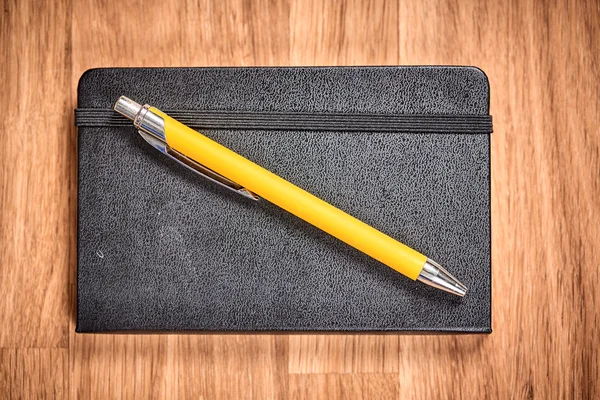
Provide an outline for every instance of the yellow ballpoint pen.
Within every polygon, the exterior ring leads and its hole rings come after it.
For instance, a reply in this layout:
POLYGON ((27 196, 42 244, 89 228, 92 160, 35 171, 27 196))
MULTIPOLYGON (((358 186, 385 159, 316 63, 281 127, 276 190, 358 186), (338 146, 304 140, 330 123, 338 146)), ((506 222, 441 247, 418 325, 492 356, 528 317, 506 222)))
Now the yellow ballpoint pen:
POLYGON ((379 261, 400 273, 412 279, 463 297, 467 290, 465 286, 433 260, 344 212, 282 178, 172 118, 154 107, 147 105, 143 106, 122 95, 113 107, 116 111, 133 121, 134 125, 145 140, 158 150, 182 164, 212 180, 254 200, 262 198, 280 207, 379 261))

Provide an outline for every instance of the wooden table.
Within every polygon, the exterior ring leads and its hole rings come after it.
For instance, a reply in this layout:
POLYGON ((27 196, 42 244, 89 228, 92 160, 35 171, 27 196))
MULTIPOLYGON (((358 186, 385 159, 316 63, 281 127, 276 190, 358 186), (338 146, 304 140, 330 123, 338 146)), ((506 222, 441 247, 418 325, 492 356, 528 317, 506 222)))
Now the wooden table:
POLYGON ((600 295, 599 290, 600 242, 600 7, 597 1, 530 1, 494 2, 458 1, 279 1, 275 0, 193 1, 125 1, 59 0, 2 0, 0 19, 0 104, 4 114, 0 127, 0 398, 40 397, 73 398, 349 398, 465 398, 599 398, 600 295), (78 77, 89 67, 119 66, 383 65, 446 64, 479 66, 489 75, 495 130, 492 136, 493 292, 493 334, 486 336, 242 335, 86 336, 74 334, 76 249, 77 133, 73 122, 78 77))

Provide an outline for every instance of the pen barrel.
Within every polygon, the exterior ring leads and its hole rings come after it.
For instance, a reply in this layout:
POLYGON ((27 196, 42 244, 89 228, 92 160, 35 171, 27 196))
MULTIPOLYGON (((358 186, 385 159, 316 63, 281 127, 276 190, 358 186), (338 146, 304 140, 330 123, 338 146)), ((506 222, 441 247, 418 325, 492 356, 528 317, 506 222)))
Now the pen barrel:
POLYGON ((427 257, 306 191, 177 121, 152 106, 151 111, 163 117, 167 144, 175 150, 181 153, 255 193, 266 200, 280 207, 412 279, 416 280, 427 261, 427 257))

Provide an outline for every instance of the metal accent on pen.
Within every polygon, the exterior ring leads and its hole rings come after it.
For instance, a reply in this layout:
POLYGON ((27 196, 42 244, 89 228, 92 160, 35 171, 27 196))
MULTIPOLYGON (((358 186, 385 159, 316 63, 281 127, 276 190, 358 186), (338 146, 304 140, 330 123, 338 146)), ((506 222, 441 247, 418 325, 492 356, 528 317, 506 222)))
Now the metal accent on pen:
POLYGON ((311 194, 239 155, 175 120, 161 111, 148 105, 143 106, 128 98, 121 96, 114 106, 115 110, 131 120, 143 138, 156 149, 195 172, 237 193, 253 200, 264 198, 269 201, 350 245, 412 279, 442 290, 463 297, 468 289, 436 262, 311 194))
POLYGON ((417 279, 418 281, 447 292, 455 294, 461 297, 465 295, 468 288, 449 273, 440 265, 431 259, 427 259, 422 270, 417 279))
POLYGON ((149 110, 151 106, 147 105, 142 106, 122 95, 119 100, 115 105, 114 109, 124 116, 132 120, 139 133, 148 143, 161 152, 177 162, 203 177, 212 181, 243 196, 256 201, 260 199, 257 195, 228 179, 173 149, 167 144, 163 118, 149 110))

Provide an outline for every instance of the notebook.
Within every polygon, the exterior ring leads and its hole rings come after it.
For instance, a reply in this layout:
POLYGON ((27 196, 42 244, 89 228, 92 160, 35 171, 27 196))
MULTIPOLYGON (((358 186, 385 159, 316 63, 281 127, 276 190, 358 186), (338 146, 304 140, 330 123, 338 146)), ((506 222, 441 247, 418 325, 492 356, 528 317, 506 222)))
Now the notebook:
POLYGON ((78 130, 78 199, 77 332, 382 332, 491 333, 490 138, 492 123, 489 113, 489 83, 484 73, 475 67, 423 67, 181 68, 106 68, 86 71, 79 82, 75 119, 78 130), (229 148, 440 263, 470 289, 463 299, 411 280, 366 255, 264 200, 255 202, 199 176, 156 151, 139 136, 132 123, 111 109, 121 94, 160 109, 229 148))

